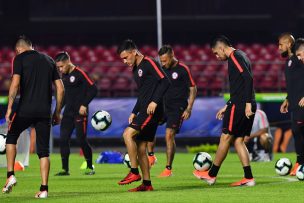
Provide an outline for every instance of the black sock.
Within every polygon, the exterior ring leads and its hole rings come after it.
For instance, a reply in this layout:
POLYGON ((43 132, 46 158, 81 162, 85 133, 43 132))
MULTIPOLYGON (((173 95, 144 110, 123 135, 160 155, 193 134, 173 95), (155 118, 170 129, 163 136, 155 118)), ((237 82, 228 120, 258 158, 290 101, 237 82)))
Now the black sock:
POLYGON ((139 172, 138 168, 131 168, 131 172, 134 174, 138 175, 139 173, 139 172))
POLYGON ((220 168, 220 167, 215 165, 214 163, 209 171, 208 175, 211 177, 216 177, 220 168))
POLYGON ((40 191, 48 191, 48 185, 41 185, 40 187, 40 191))
POLYGON ((92 159, 88 159, 87 161, 86 159, 87 164, 87 168, 93 169, 92 163, 92 159))
POLYGON ((143 180, 143 184, 146 186, 151 186, 151 181, 149 180, 143 180))
POLYGON ((244 168, 243 166, 244 174, 245 178, 250 179, 254 178, 253 177, 252 173, 251 168, 250 166, 245 166, 244 168))
POLYGON ((154 152, 148 152, 149 157, 150 156, 153 156, 154 154, 154 152))
POLYGON ((62 169, 68 172, 69 170, 69 159, 67 156, 66 158, 62 158, 62 169))
POLYGON ((297 158, 297 163, 300 163, 298 164, 303 165, 304 163, 304 156, 298 155, 297 158))
POLYGON ((169 171, 170 169, 171 171, 172 167, 171 165, 167 165, 166 167, 169 171))
POLYGON ((14 171, 8 171, 7 173, 7 177, 8 179, 11 175, 15 175, 14 171))

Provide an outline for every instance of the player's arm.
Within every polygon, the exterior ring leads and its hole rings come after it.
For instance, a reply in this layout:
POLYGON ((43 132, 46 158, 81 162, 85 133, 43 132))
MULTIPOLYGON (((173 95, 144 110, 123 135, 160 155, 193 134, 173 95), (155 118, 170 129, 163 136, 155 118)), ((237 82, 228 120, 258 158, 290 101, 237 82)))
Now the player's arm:
POLYGON ((139 106, 139 102, 137 99, 135 106, 133 108, 132 112, 129 117, 128 120, 129 124, 131 124, 132 123, 134 118, 135 118, 139 111, 140 105, 139 106))
POLYGON ((9 123, 11 122, 10 117, 10 116, 12 112, 12 107, 15 99, 17 95, 20 84, 20 75, 16 74, 14 74, 12 78, 12 81, 9 90, 8 101, 8 105, 6 115, 5 117, 7 122, 9 123))
POLYGON ((52 120, 52 124, 55 125, 59 124, 61 119, 60 118, 60 114, 63 106, 64 94, 64 87, 63 83, 61 79, 56 79, 54 82, 55 89, 56 95, 55 93, 56 102, 56 106, 53 115, 52 120))

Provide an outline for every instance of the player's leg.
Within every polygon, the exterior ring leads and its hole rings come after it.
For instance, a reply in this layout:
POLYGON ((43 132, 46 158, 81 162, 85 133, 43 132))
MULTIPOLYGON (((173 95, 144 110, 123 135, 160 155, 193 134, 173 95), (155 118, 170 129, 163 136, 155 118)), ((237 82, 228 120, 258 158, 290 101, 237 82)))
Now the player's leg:
POLYGON ((281 146, 280 145, 281 152, 284 152, 284 154, 287 150, 288 145, 291 138, 293 136, 292 131, 291 129, 287 129, 287 131, 286 129, 283 135, 283 138, 281 146))
POLYGON ((94 175, 95 173, 92 163, 92 149, 87 139, 87 117, 85 116, 76 116, 74 123, 76 130, 76 136, 80 143, 80 146, 84 154, 87 164, 87 169, 85 173, 87 175, 94 175))
POLYGON ((14 169, 14 165, 17 151, 16 150, 16 144, 21 132, 22 132, 26 129, 31 125, 32 121, 30 118, 24 118, 17 116, 19 115, 14 114, 12 118, 12 121, 8 128, 7 138, 6 141, 6 148, 7 168, 7 178, 6 183, 2 190, 3 193, 7 193, 11 192, 13 186, 16 185, 17 181, 15 177, 14 169))
POLYGON ((132 183, 132 182, 141 180, 141 176, 140 176, 138 168, 137 151, 137 146, 135 136, 140 132, 135 129, 131 127, 127 127, 124 131, 123 136, 125 144, 127 148, 128 153, 130 158, 131 166, 131 171, 129 172, 125 178, 118 182, 119 185, 123 185, 132 183))
POLYGON ((272 151, 273 143, 273 139, 271 135, 267 133, 262 134, 259 138, 259 144, 261 145, 265 152, 265 155, 263 161, 268 161, 272 160, 272 151), (267 157, 268 156, 270 157, 267 157))
POLYGON ((63 116, 60 127, 60 152, 61 156, 62 166, 63 171, 61 171, 54 175, 59 176, 71 175, 69 173, 69 164, 70 146, 70 139, 74 128, 74 124, 73 117, 71 117, 63 116))
POLYGON ((277 127, 274 133, 274 138, 273 147, 273 151, 274 153, 279 152, 280 148, 280 142, 282 135, 283 137, 283 132, 282 128, 278 127, 277 127))
POLYGON ((154 153, 154 149, 156 144, 156 136, 152 142, 148 142, 147 144, 147 148, 148 154, 149 165, 152 166, 157 162, 157 159, 154 153))
POLYGON ((41 119, 37 119, 37 121, 35 124, 36 136, 37 150, 37 154, 40 160, 40 164, 41 182, 40 191, 34 196, 37 198, 47 198, 48 194, 48 181, 50 166, 49 154, 49 150, 50 146, 49 147, 50 136, 51 120, 47 118, 39 118, 41 119))
POLYGON ((295 176, 296 175, 296 171, 299 165, 300 165, 304 164, 304 125, 301 123, 296 122, 298 121, 293 120, 292 123, 292 130, 294 138, 295 143, 295 147, 297 158, 296 164, 294 166, 291 172, 290 173, 291 176, 295 176))

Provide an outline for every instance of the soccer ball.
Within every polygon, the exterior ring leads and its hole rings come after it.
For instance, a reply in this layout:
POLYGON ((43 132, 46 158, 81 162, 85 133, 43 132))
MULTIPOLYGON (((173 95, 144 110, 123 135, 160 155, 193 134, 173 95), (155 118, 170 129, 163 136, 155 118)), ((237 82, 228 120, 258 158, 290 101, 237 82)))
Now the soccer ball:
POLYGON ((6 152, 6 137, 8 137, 4 134, 0 133, 0 154, 5 154, 6 152))
POLYGON ((201 171, 205 171, 209 170, 212 164, 212 158, 208 153, 204 152, 200 152, 196 154, 193 160, 193 165, 195 169, 201 171))
POLYGON ((131 168, 131 162, 128 154, 127 152, 124 156, 123 162, 124 164, 125 165, 129 168, 131 168))
POLYGON ((304 165, 299 165, 298 169, 297 167, 296 175, 299 180, 302 181, 304 180, 304 165))
POLYGON ((111 115, 106 111, 102 110, 100 111, 95 112, 91 119, 91 123, 94 128, 95 129, 99 131, 103 131, 105 130, 111 125, 112 121, 111 115))
POLYGON ((292 165, 291 161, 287 158, 281 158, 276 162, 275 166, 275 170, 278 175, 284 176, 289 174, 291 170, 292 166, 292 165))

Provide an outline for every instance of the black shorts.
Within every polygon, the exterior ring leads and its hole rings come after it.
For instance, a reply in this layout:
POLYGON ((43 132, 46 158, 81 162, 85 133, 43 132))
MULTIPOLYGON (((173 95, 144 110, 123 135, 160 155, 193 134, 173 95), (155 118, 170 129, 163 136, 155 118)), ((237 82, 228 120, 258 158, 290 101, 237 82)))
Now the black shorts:
MULTIPOLYGON (((248 119, 245 115, 245 109, 243 104, 243 106, 239 108, 237 104, 231 104, 230 106, 229 104, 224 114, 222 132, 225 134, 229 134, 235 137, 242 137, 249 136, 251 132, 255 114, 254 114, 248 119)), ((252 104, 252 112, 256 113, 256 104, 252 104)))
POLYGON ((154 114, 152 115, 148 115, 145 108, 139 112, 133 121, 129 126, 130 127, 138 131, 139 131, 139 133, 136 137, 137 140, 144 141, 152 142, 154 140, 157 128, 160 120, 162 119, 163 115, 163 108, 160 104, 156 109, 154 114))
POLYGON ((17 144, 17 141, 21 133, 26 129, 31 126, 35 127, 36 133, 36 139, 37 153, 39 157, 39 158, 48 157, 49 155, 49 145, 50 137, 51 119, 49 118, 27 117, 20 117, 15 113, 12 118, 12 122, 9 126, 7 135, 6 144, 17 144))
POLYGON ((177 132, 178 134, 181 127, 183 122, 183 120, 182 116, 185 110, 185 107, 181 105, 175 104, 170 105, 172 106, 166 106, 165 110, 166 128, 170 128, 175 130, 176 134, 177 132))

